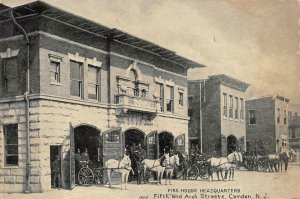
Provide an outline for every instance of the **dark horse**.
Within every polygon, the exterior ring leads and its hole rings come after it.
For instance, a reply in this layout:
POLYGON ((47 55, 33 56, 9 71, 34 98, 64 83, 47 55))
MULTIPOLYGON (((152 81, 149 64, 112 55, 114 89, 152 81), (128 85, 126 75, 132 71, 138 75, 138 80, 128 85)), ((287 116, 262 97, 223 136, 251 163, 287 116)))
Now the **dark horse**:
POLYGON ((135 176, 133 177, 136 177, 137 183, 137 184, 141 184, 141 183, 143 179, 144 173, 143 174, 144 170, 143 167, 142 162, 144 159, 144 154, 140 151, 137 150, 133 152, 131 157, 132 159, 132 165, 135 176))
POLYGON ((187 159, 189 158, 181 153, 182 152, 177 151, 177 152, 179 159, 180 164, 177 169, 176 172, 177 175, 176 178, 180 178, 182 175, 182 179, 184 180, 187 180, 188 170, 191 166, 192 165, 192 161, 187 159))

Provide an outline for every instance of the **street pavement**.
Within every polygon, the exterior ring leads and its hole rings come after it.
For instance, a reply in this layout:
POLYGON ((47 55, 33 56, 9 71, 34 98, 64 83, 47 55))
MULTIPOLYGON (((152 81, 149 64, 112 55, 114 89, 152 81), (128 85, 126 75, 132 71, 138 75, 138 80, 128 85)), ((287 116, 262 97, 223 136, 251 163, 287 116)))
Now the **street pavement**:
MULTIPOLYGON (((172 185, 158 185, 153 182, 149 184, 136 185, 134 182, 128 183, 128 190, 121 190, 117 180, 115 181, 112 189, 108 188, 108 186, 91 186, 87 187, 77 186, 72 190, 61 190, 53 189, 52 191, 44 193, 24 194, 11 193, 13 194, 1 193, 0 196, 1 199, 45 199, 49 198, 60 199, 103 199, 113 199, 117 198, 126 199, 161 199, 190 198, 195 199, 210 198, 241 199, 239 198, 266 199, 300 199, 300 164, 291 164, 289 168, 288 172, 281 172, 275 173, 248 171, 235 171, 235 181, 216 181, 211 182, 207 181, 203 181, 198 179, 194 181, 172 180, 172 185)), ((216 176, 213 177, 216 180, 216 176)))

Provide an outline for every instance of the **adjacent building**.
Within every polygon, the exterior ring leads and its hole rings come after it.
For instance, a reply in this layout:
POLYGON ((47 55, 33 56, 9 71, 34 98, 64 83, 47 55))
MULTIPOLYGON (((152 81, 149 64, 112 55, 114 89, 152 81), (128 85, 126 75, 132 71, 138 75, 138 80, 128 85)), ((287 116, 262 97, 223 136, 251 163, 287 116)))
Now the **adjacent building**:
POLYGON ((203 153, 214 153, 217 155, 224 156, 239 148, 245 151, 245 138, 246 134, 245 117, 245 93, 250 84, 223 74, 219 75, 213 75, 204 80, 189 80, 188 85, 189 117, 190 115, 189 130, 189 134, 191 147, 201 148, 203 153))
POLYGON ((288 107, 289 99, 283 96, 275 95, 277 96, 271 96, 254 99, 246 101, 246 109, 247 113, 246 118, 246 139, 247 149, 250 153, 253 152, 262 154, 269 153, 277 153, 283 150, 287 149, 289 143, 288 130, 288 107))
POLYGON ((289 133, 289 147, 296 151, 297 153, 296 161, 300 161, 300 155, 299 157, 300 151, 300 115, 299 117, 297 113, 293 114, 295 115, 290 115, 289 120, 289 127, 288 125, 289 133))
MULTIPOLYGON (((57 153, 61 158, 61 176, 63 188, 74 188, 76 176, 75 167, 75 152, 87 150, 93 166, 102 167, 104 161, 110 158, 119 159, 125 147, 133 147, 140 144, 146 149, 148 158, 158 158, 166 147, 173 147, 185 153, 188 149, 188 111, 187 92, 188 94, 187 69, 204 66, 178 55, 174 52, 116 29, 112 29, 57 8, 43 2, 38 1, 13 8, 0 6, 0 143, 0 192, 43 192, 51 189, 51 171, 50 166, 57 153)), ((239 116, 232 121, 240 123, 243 119, 239 116)), ((240 104, 242 96, 237 95, 240 104)), ((241 132, 238 137, 244 136, 241 132)), ((221 102, 222 90, 220 96, 221 102)))

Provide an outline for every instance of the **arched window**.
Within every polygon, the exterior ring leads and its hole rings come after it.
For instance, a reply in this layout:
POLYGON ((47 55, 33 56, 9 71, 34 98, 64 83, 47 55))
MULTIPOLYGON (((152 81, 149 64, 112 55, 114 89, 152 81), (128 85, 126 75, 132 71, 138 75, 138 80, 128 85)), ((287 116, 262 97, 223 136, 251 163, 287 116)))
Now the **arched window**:
POLYGON ((131 69, 129 73, 129 78, 133 81, 135 81, 133 82, 137 81, 137 72, 133 69, 131 69))
POLYGON ((129 72, 129 77, 131 81, 130 86, 130 87, 132 90, 134 96, 139 96, 139 91, 137 87, 137 82, 138 78, 137 73, 135 69, 131 69, 129 72))

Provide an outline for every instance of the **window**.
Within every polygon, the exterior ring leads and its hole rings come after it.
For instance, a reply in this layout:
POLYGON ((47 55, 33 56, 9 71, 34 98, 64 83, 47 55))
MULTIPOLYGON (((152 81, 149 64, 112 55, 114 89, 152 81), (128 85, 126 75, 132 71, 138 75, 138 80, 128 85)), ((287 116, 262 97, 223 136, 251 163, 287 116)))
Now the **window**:
POLYGON ((159 95, 159 99, 160 109, 163 113, 164 109, 164 85, 162 84, 158 84, 159 88, 159 93, 160 91, 159 95))
POLYGON ((256 124, 255 110, 249 110, 249 124, 252 125, 256 124))
POLYGON ((4 144, 5 154, 4 165, 7 166, 18 166, 18 128, 17 124, 13 124, 9 125, 5 125, 4 128, 4 144))
POLYGON ((152 144, 150 145, 155 144, 156 144, 156 138, 154 133, 153 135, 149 136, 148 140, 148 144, 152 144))
POLYGON ((59 83, 60 81, 60 62, 51 61, 50 64, 50 79, 51 83, 59 83))
POLYGON ((229 117, 232 118, 233 118, 233 97, 231 94, 229 97, 229 117))
POLYGON ((287 125, 287 112, 288 111, 284 110, 284 125, 287 125))
POLYGON ((83 96, 82 92, 83 88, 82 77, 83 77, 82 72, 82 63, 73 61, 71 61, 70 64, 70 85, 70 94, 74 96, 77 96, 83 98, 83 96))
POLYGON ((240 99, 240 119, 243 120, 244 120, 244 101, 241 97, 240 99))
POLYGON ((235 106, 235 119, 236 119, 240 118, 238 117, 239 107, 239 98, 237 97, 235 97, 235 103, 236 101, 235 106))
POLYGON ((13 94, 18 92, 18 68, 17 57, 15 57, 11 58, 3 59, 3 70, 4 88, 4 92, 7 94, 13 94))
POLYGON ((295 129, 290 129, 290 138, 296 138, 296 134, 295 129))
POLYGON ((99 69, 97 67, 89 65, 88 68, 88 98, 91 99, 99 100, 99 69))
POLYGON ((146 91, 147 90, 143 89, 141 91, 141 97, 146 98, 146 91))
POLYGON ((117 131, 113 131, 111 132, 110 132, 106 134, 105 133, 105 138, 106 142, 115 143, 119 143, 120 139, 119 132, 117 131))
POLYGON ((181 92, 179 92, 179 105, 182 106, 183 106, 183 93, 181 92))
POLYGON ((173 112, 173 100, 174 102, 173 95, 173 87, 169 86, 166 86, 166 102, 167 106, 166 108, 168 109, 165 109, 169 112, 173 112))
POLYGON ((278 107, 277 112, 277 123, 280 123, 280 109, 278 107))
POLYGON ((185 137, 181 136, 177 138, 177 146, 184 146, 184 138, 185 137))
POLYGON ((129 77, 131 80, 131 86, 130 86, 133 92, 133 95, 137 97, 139 96, 139 91, 137 87, 137 81, 136 83, 137 79, 137 72, 133 69, 131 69, 129 73, 129 77))
POLYGON ((226 118, 227 116, 227 94, 225 93, 223 93, 223 114, 226 118))

